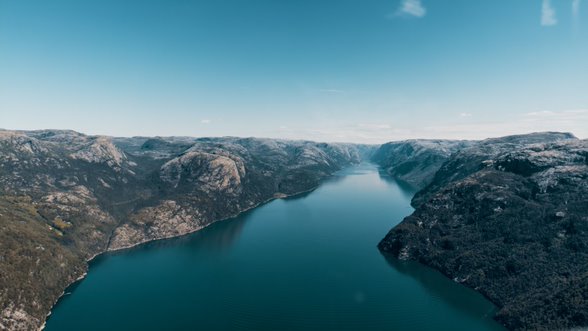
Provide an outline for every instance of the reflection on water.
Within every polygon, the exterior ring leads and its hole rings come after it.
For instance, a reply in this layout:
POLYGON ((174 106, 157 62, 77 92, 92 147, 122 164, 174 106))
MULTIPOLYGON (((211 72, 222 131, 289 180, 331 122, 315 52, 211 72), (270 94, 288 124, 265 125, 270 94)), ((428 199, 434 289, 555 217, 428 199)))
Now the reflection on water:
POLYGON ((418 190, 418 189, 412 185, 406 182, 399 179, 394 178, 384 170, 379 168, 378 172, 379 178, 384 181, 391 183, 398 186, 404 195, 404 196, 411 199, 418 190))
POLYGON ((174 238, 154 241, 142 244, 136 247, 131 248, 127 250, 115 251, 106 255, 114 255, 127 254, 131 251, 146 251, 159 250, 163 248, 185 246, 193 249, 213 251, 220 251, 229 249, 234 242, 238 239, 244 227, 251 216, 251 211, 246 211, 237 217, 213 223, 203 229, 190 234, 174 238))
POLYGON ((281 200, 285 201, 286 203, 300 201, 298 200, 303 200, 305 199, 312 194, 314 190, 310 190, 312 191, 309 191, 294 195, 283 198, 281 200))
POLYGON ((304 330, 362 330, 503 330, 490 317, 493 306, 479 295, 452 282, 436 272, 417 264, 383 259, 376 246, 385 233, 413 210, 409 204, 412 193, 373 166, 366 164, 340 171, 314 191, 269 203, 229 220, 218 222, 196 233, 175 239, 158 241, 127 250, 99 257, 91 264, 88 278, 67 290, 73 293, 62 298, 47 323, 47 331, 140 330, 144 331, 219 330, 291 331, 304 330))
POLYGON ((431 296, 440 298, 460 311, 474 318, 491 318, 496 311, 496 307, 490 306, 487 311, 480 310, 476 303, 479 302, 481 295, 471 289, 461 286, 456 286, 454 282, 437 271, 430 268, 425 268, 420 264, 414 261, 401 261, 387 254, 382 254, 388 263, 397 271, 402 274, 406 275, 419 282, 422 286, 431 296))
POLYGON ((185 245, 188 245, 194 249, 202 249, 212 251, 220 251, 229 249, 239 237, 251 216, 250 212, 245 212, 237 219, 231 219, 216 223, 200 231, 193 234, 189 237, 185 238, 185 245))

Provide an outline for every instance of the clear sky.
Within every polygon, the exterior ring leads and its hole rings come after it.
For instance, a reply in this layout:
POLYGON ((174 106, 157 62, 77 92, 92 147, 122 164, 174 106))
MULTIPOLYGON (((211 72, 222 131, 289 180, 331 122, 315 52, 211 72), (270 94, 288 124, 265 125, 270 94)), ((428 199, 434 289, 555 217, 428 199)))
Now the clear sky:
POLYGON ((140 1, 122 0, 0 0, 0 128, 14 129, 67 128, 91 134, 131 135, 254 136, 376 143, 407 138, 479 138, 532 131, 555 130, 570 131, 582 138, 588 138, 588 1, 576 0, 144 0, 140 1))

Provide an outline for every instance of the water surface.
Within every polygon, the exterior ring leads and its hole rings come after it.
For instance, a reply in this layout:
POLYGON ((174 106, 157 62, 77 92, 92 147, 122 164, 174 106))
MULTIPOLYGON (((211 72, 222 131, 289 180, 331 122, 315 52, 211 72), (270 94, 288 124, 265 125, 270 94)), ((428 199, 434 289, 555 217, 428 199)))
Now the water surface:
POLYGON ((218 222, 199 232, 184 237, 152 243, 118 253, 101 256, 92 263, 87 278, 69 289, 71 293, 60 300, 47 323, 46 331, 137 330, 272 330, 503 330, 491 317, 495 308, 480 295, 449 280, 433 270, 413 262, 386 261, 375 246, 387 231, 413 211, 409 203, 412 195, 370 164, 350 168, 338 173, 315 191, 298 197, 274 201, 230 220, 218 222))

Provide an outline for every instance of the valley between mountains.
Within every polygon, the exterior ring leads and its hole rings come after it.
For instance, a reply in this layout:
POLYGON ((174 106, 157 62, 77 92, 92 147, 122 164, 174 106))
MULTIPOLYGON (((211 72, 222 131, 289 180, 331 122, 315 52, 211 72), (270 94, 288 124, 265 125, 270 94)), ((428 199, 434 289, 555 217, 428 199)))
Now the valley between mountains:
POLYGON ((388 233, 378 247, 389 258, 416 260, 483 294, 500 308, 495 318, 511 330, 560 329, 588 326, 588 142, 565 133, 540 133, 475 141, 416 140, 389 143, 381 146, 249 138, 134 137, 128 138, 89 136, 72 131, 49 130, 33 131, 4 131, 0 135, 0 330, 35 330, 42 327, 48 314, 67 286, 84 277, 91 259, 100 253, 127 248, 149 241, 179 236, 196 231, 216 221, 226 219, 271 200, 312 190, 336 171, 363 161, 373 161, 399 180, 419 190, 412 202, 415 212, 388 233))

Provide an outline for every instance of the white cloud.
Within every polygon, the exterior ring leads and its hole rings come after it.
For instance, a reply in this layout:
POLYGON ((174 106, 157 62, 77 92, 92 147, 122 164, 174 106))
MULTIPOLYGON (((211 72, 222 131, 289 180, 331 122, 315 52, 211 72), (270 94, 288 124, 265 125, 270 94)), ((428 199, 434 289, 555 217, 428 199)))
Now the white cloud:
POLYGON ((456 139, 479 139, 517 134, 546 131, 571 132, 578 137, 584 139, 588 138, 588 109, 575 109, 577 110, 555 111, 538 111, 519 115, 509 120, 487 121, 479 121, 461 124, 445 125, 432 125, 412 133, 426 137, 456 139))
POLYGON ((422 4, 421 0, 402 0, 400 7, 398 10, 398 14, 402 14, 409 15, 417 17, 424 17, 426 14, 426 9, 422 4))
POLYGON ((556 113, 552 111, 540 111, 536 112, 530 112, 525 114, 526 117, 529 118, 535 118, 551 116, 555 115, 556 113))
POLYGON ((392 127, 388 124, 368 123, 361 123, 357 124, 357 126, 358 129, 367 130, 382 130, 391 129, 392 127))
POLYGON ((541 25, 544 26, 552 26, 557 24, 557 20, 555 10, 552 6, 550 0, 543 0, 542 6, 541 25))
POLYGON ((588 138, 588 108, 562 111, 540 111, 517 115, 511 118, 502 120, 472 120, 478 117, 466 117, 461 120, 450 120, 443 124, 430 123, 426 125, 405 124, 401 123, 391 124, 373 122, 354 124, 340 124, 328 123, 318 124, 313 127, 290 127, 286 130, 275 131, 276 136, 288 139, 305 139, 317 141, 368 143, 380 143, 408 139, 430 138, 437 139, 482 139, 501 136, 546 131, 570 132, 582 139, 588 138))
POLYGON ((202 121, 201 119, 201 124, 211 124, 212 122, 212 120, 208 119, 203 119, 202 121))
POLYGON ((574 17, 576 18, 578 17, 580 8, 581 0, 573 0, 572 3, 572 12, 574 17))
POLYGON ((547 121, 552 121, 561 122, 572 123, 576 121, 581 121, 577 124, 587 124, 588 118, 588 109, 572 109, 574 110, 558 111, 548 111, 530 112, 525 114, 525 117, 530 120, 538 120, 543 119, 547 121))
POLYGON ((470 113, 463 112, 459 114, 461 118, 462 117, 470 117, 473 115, 470 113))
POLYGON ((319 92, 330 93, 344 93, 344 91, 343 90, 335 89, 320 89, 319 92))

